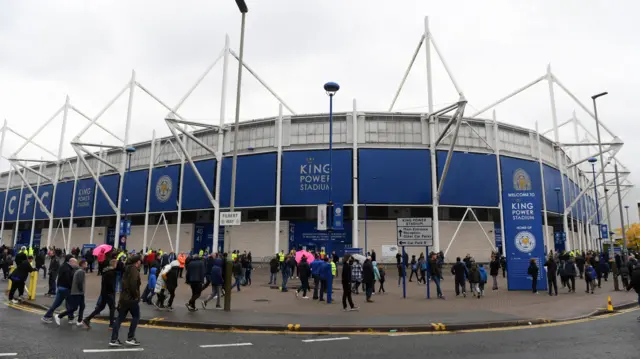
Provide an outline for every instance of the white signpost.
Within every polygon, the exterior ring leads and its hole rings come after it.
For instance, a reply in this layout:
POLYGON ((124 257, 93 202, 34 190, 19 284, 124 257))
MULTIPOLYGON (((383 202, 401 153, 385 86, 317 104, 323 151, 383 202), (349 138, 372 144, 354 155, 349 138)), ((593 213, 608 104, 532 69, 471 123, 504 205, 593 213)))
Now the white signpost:
POLYGON ((422 247, 433 246, 432 218, 397 218, 397 245, 401 247, 422 247))
POLYGON ((220 226, 236 226, 241 225, 241 212, 237 211, 233 211, 235 212, 220 212, 220 226))

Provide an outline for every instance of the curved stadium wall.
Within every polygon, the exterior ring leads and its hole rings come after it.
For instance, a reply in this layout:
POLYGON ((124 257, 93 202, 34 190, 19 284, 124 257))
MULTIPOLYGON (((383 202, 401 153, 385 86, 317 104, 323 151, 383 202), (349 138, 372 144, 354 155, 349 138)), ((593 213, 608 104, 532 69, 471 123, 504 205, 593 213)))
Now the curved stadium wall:
MULTIPOLYGON (((278 117, 244 122, 239 130, 236 206, 242 213, 242 225, 220 231, 218 248, 224 248, 224 239, 232 234, 232 249, 249 250, 258 258, 273 254, 276 248, 319 248, 340 253, 353 245, 356 235, 359 248, 375 249, 379 257, 396 243, 396 217, 432 217, 432 175, 429 124, 424 115, 404 113, 358 113, 355 119, 352 113, 334 114, 332 201, 345 204, 345 232, 333 233, 333 238, 316 229, 316 206, 329 201, 329 123, 327 114, 284 117, 280 127, 278 117), (276 202, 279 154, 281 159, 280 207, 276 202), (354 202, 358 208, 357 232, 354 229, 354 202), (279 229, 276 234, 276 211, 280 213, 279 229), (282 139, 282 154, 278 152, 278 138, 282 139)), ((440 199, 440 249, 447 250, 447 261, 469 254, 482 261, 488 260, 491 250, 500 245, 500 222, 498 176, 493 122, 467 118, 468 126, 461 126, 440 199)), ((213 246, 213 209, 189 164, 184 165, 184 182, 180 184, 180 158, 166 138, 157 140, 150 184, 148 242, 150 247, 171 250, 180 234, 179 251, 213 246), (183 186, 181 225, 177 224, 179 186, 183 186)), ((543 166, 535 176, 545 179, 531 190, 546 198, 549 227, 544 228, 546 249, 554 249, 553 232, 562 230, 563 193, 556 190, 564 184, 568 204, 574 199, 588 181, 570 174, 561 179, 551 141, 541 135, 539 150, 536 132, 499 122, 497 134, 503 173, 507 170, 503 161, 508 158, 508 166, 543 166)), ((73 235, 63 240, 62 229, 54 230, 52 245, 74 247, 88 243, 91 236, 91 218, 95 209, 94 243, 110 243, 114 240, 115 215, 83 165, 73 195, 75 158, 69 158, 62 171, 53 211, 56 220, 54 228, 69 228, 69 218, 73 207, 73 235)), ((34 243, 46 244, 48 219, 18 176, 14 176, 9 190, 0 192, 0 209, 5 223, 4 242, 29 243, 34 221, 34 243)), ((123 210, 133 221, 132 229, 126 245, 128 249, 142 250, 151 146, 148 142, 137 144, 131 159, 131 171, 124 177, 123 210)), ((220 203, 222 209, 230 207, 232 127, 224 128, 224 154, 220 184, 220 203)), ((213 194, 216 182, 216 160, 203 149, 194 144, 191 151, 199 171, 213 194)), ((102 167, 100 181, 112 198, 117 198, 119 175, 102 167)), ((52 183, 37 183, 35 175, 28 173, 26 177, 50 210, 52 194, 52 183)), ((441 178, 451 139, 450 135, 438 147, 436 155, 437 178, 441 178)), ((572 219, 586 219, 594 210, 592 197, 587 196, 571 214, 572 219)), ((219 144, 217 131, 196 132, 197 137, 214 149, 219 144)), ((448 118, 443 116, 435 124, 436 137, 444 129, 448 118)), ((119 163, 121 152, 106 153, 108 161, 119 163)), ((569 233, 573 249, 578 247, 578 235, 569 233)), ((6 189, 8 172, 0 175, 0 185, 6 189)), ((49 166, 42 171, 52 178, 56 167, 49 166)), ((97 169, 97 160, 87 157, 89 164, 97 169)), ((565 165, 572 161, 565 155, 565 165)))

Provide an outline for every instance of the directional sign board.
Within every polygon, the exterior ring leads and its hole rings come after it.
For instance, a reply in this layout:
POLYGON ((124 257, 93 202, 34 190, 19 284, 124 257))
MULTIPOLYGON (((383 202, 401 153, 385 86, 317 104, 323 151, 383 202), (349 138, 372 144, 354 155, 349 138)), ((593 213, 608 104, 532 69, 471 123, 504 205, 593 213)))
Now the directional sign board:
POLYGON ((420 247, 433 246, 432 222, 431 218, 397 218, 397 245, 399 246, 420 247))
POLYGON ((241 225, 241 212, 237 211, 235 212, 220 212, 220 226, 234 226, 241 225))

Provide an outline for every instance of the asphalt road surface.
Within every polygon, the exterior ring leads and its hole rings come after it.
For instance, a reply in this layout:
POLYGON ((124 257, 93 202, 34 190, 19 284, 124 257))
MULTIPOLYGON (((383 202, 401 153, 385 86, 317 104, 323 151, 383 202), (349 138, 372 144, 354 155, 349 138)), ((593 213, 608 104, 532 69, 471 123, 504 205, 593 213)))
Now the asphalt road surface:
MULTIPOLYGON (((2 300, 0 307, 0 357, 17 358, 119 358, 208 358, 214 356, 233 358, 295 357, 308 358, 397 358, 401 357, 466 358, 606 358, 638 358, 640 350, 640 322, 636 319, 640 311, 634 311, 599 319, 552 326, 503 330, 431 335, 427 334, 404 335, 400 333, 385 335, 356 335, 352 334, 320 335, 226 333, 205 332, 148 328, 138 328, 136 337, 143 345, 132 352, 115 352, 108 346, 109 336, 106 325, 96 323, 91 330, 70 326, 64 319, 60 327, 40 322, 41 314, 34 310, 30 312, 8 307, 2 300)), ((128 327, 121 327, 121 341, 125 340, 128 327)), ((133 349, 125 346, 121 349, 133 349)))

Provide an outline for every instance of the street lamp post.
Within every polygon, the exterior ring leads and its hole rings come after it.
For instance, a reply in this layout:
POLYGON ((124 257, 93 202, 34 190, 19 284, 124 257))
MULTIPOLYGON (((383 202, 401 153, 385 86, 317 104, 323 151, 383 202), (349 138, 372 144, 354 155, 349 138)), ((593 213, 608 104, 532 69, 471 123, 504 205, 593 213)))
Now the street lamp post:
MULTIPOLYGON (((596 124, 596 128, 598 145, 600 164, 602 172, 603 182, 603 189, 605 193, 605 203, 607 225, 611 229, 610 220, 610 216, 609 203, 608 198, 606 194, 607 190, 604 155, 603 154, 603 148, 601 140, 600 128, 596 102, 597 98, 604 96, 608 94, 608 92, 602 92, 591 97, 592 99, 594 111, 594 116, 596 124)), ((613 258, 613 245, 610 248, 610 254, 613 258)))
MULTIPOLYGON (((555 187, 554 190, 556 194, 557 199, 557 203, 558 213, 562 213, 562 209, 560 205, 560 196, 561 188, 559 187, 555 187)), ((565 236, 564 237, 566 242, 566 238, 567 234, 565 232, 565 236)), ((566 243, 565 244, 566 246, 566 243)))
POLYGON ((592 157, 588 159, 588 161, 592 165, 593 179, 594 192, 595 208, 597 220, 598 230, 598 238, 600 241, 600 251, 602 252, 603 248, 602 237, 601 232, 602 234, 600 219, 600 214, 598 202, 598 194, 597 190, 596 181, 595 162, 597 162, 597 158, 592 157))
MULTIPOLYGON (((328 220, 327 222, 329 233, 329 241, 331 244, 331 233, 333 229, 333 223, 334 211, 332 198, 333 184, 333 168, 332 164, 333 136, 333 97, 341 87, 336 82, 328 82, 324 84, 324 89, 329 97, 330 99, 329 120, 329 166, 330 170, 329 179, 329 197, 327 205, 328 220)), ((330 304, 332 299, 332 280, 328 280, 327 293, 327 303, 330 304)))
MULTIPOLYGON (((245 21, 248 8, 244 0, 235 0, 241 15, 241 31, 239 55, 237 86, 234 130, 233 135, 233 151, 230 202, 230 211, 233 212, 235 208, 237 161, 238 138, 239 126, 241 91, 241 87, 243 66, 244 46, 245 21)), ((225 264, 225 284, 224 311, 230 311, 231 301, 231 274, 232 268, 231 255, 229 255, 228 260, 225 264)), ((225 244, 227 254, 231 251, 231 234, 230 231, 225 239, 225 244)))
MULTIPOLYGON (((630 229, 631 224, 629 218, 629 205, 625 205, 624 207, 626 212, 627 222, 627 229, 630 229)), ((623 229, 624 231, 624 228, 623 229)))
POLYGON ((615 162, 614 167, 616 179, 616 185, 618 201, 619 212, 621 225, 621 229, 623 242, 623 247, 621 252, 623 258, 623 262, 626 266, 627 261, 627 257, 626 253, 627 247, 627 243, 626 234, 624 228, 625 228, 625 224, 623 210, 621 193, 620 189, 620 185, 618 169, 617 163, 615 162))

